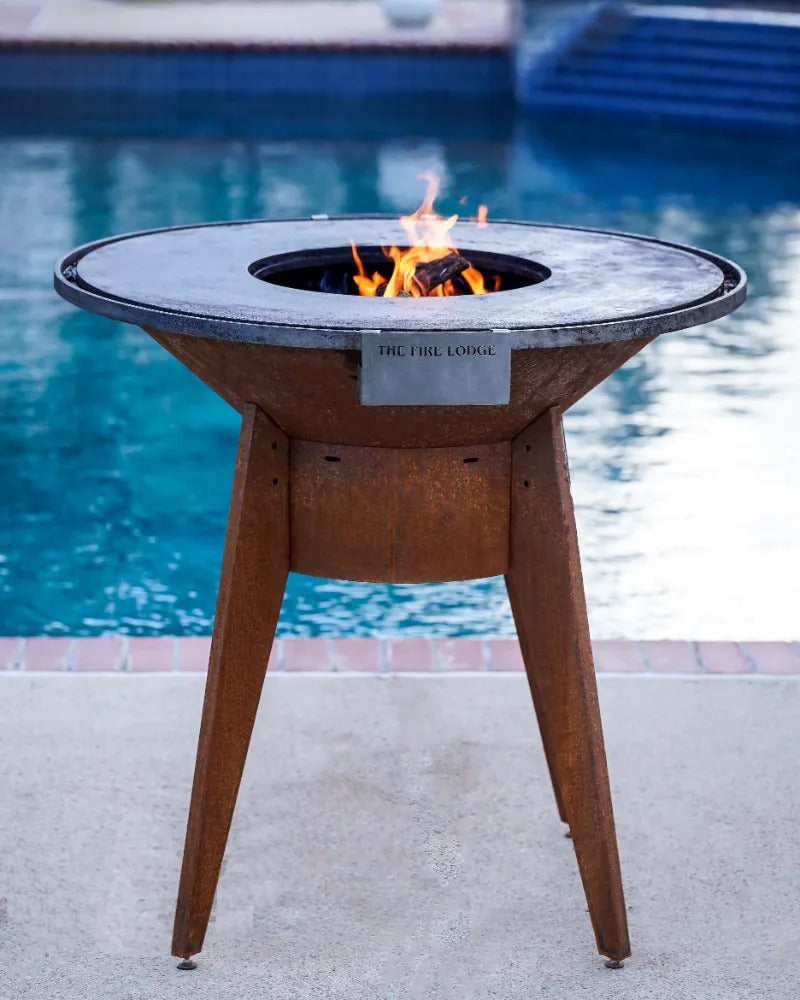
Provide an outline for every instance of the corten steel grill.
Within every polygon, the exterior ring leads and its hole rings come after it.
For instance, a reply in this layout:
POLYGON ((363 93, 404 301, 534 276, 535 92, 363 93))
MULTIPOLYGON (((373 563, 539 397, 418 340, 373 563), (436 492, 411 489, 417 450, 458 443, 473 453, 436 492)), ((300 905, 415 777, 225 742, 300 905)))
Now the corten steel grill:
POLYGON ((202 226, 129 235, 78 248, 58 263, 57 290, 76 305, 139 326, 243 414, 174 930, 173 953, 184 960, 201 951, 288 572, 379 582, 447 581, 504 574, 561 819, 569 825, 599 952, 618 966, 630 949, 562 425, 562 412, 660 334, 717 319, 744 301, 747 279, 737 265, 705 252, 630 235, 517 223, 456 224, 453 241, 473 263, 500 276, 503 292, 421 300, 326 294, 319 289, 347 290, 353 239, 373 264, 383 245, 403 245, 406 236, 396 221, 381 217, 319 218, 202 226))

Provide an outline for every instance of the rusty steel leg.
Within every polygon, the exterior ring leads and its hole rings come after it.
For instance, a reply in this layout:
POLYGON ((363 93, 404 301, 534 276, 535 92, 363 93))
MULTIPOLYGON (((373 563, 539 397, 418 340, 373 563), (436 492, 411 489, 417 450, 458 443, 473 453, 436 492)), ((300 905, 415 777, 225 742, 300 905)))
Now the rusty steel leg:
POLYGON ((512 450, 511 533, 509 568, 506 580, 527 673, 562 818, 567 817, 599 952, 613 960, 622 960, 631 954, 615 829, 581 572, 561 413, 551 407, 514 440, 512 450))
POLYGON ((206 931, 289 570, 288 439, 254 404, 244 406, 220 583, 212 645, 173 936, 173 954, 186 960, 201 950, 206 931))

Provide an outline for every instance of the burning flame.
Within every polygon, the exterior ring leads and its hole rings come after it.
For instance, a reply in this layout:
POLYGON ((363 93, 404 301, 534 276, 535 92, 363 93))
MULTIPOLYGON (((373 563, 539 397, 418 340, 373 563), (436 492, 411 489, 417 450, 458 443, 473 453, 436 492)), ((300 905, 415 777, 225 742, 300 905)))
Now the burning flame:
MULTIPOLYGON (((460 270, 456 279, 448 279, 428 290, 417 272, 418 266, 440 261, 453 255, 460 255, 449 234, 459 217, 457 213, 447 218, 438 215, 433 204, 439 192, 439 178, 435 174, 426 173, 419 176, 428 183, 427 190, 421 205, 413 214, 400 217, 400 223, 408 237, 409 247, 405 249, 394 246, 383 248, 383 253, 395 263, 389 280, 377 270, 371 276, 366 273, 355 243, 351 243, 353 256, 357 271, 353 278, 361 296, 399 297, 450 296, 460 294, 455 281, 463 281, 473 294, 486 294, 484 276, 478 269, 470 265, 460 270)), ((477 226, 487 227, 487 205, 479 205, 477 226)), ((500 284, 499 276, 495 276, 493 290, 499 290, 500 284)))

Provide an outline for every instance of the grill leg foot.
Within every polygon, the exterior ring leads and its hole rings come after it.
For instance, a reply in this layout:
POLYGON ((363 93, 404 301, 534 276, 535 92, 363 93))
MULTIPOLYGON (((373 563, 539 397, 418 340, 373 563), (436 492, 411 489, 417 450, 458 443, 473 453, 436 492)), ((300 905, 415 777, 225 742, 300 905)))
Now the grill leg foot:
POLYGON ((620 960, 616 959, 612 959, 608 958, 604 963, 605 967, 609 969, 620 969, 624 968, 624 962, 620 960))
POLYGON ((182 961, 177 965, 177 969, 184 971, 189 971, 197 969, 197 963, 192 960, 187 958, 182 961))

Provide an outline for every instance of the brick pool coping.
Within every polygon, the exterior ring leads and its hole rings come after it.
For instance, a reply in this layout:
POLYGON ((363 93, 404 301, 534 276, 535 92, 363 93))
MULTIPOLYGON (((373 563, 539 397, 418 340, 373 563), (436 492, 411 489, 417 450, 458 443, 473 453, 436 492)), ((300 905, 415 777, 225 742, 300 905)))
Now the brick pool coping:
MULTIPOLYGON (((270 663, 270 670, 291 673, 425 674, 518 672, 523 670, 517 640, 513 638, 334 638, 283 638, 276 641, 270 663)), ((114 673, 125 674, 206 672, 210 643, 209 637, 117 637, 0 637, 0 672, 114 673)), ((759 641, 660 641, 600 640, 592 642, 597 670, 601 673, 667 675, 748 675, 761 676, 800 675, 800 646, 799 642, 759 641)))

